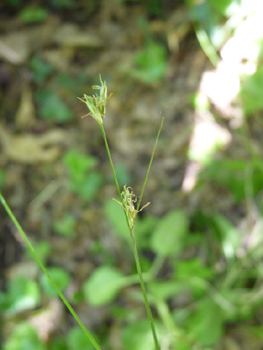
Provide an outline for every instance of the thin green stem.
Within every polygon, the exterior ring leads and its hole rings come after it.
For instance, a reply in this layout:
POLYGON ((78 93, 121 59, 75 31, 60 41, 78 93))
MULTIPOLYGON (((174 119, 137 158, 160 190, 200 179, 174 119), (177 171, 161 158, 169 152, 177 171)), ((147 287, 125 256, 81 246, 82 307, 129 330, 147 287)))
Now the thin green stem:
POLYGON ((160 133, 163 126, 164 118, 162 118, 162 121, 160 126, 158 132, 155 143, 152 153, 150 161, 148 167, 145 179, 140 196, 139 197, 137 204, 137 210, 139 210, 145 188, 148 178, 148 177, 152 163, 156 147, 157 147, 157 145, 160 133))
POLYGON ((122 201, 121 193, 117 178, 116 172, 115 170, 111 156, 110 150, 108 144, 105 132, 103 125, 104 124, 100 124, 100 126, 102 133, 106 148, 107 153, 109 158, 110 163, 114 178, 117 189, 119 196, 120 200, 122 201))
POLYGON ((207 34, 204 29, 194 26, 197 38, 201 47, 206 55, 209 59, 211 63, 212 63, 214 67, 218 67, 217 66, 220 60, 220 58, 217 53, 215 49, 211 43, 209 38, 207 34))
POLYGON ((135 238, 133 231, 131 231, 131 235, 132 241, 133 251, 135 259, 137 270, 139 277, 141 288, 143 295, 145 305, 147 314, 152 332, 154 340, 156 350, 160 350, 160 348, 157 337, 154 325, 152 313, 150 308, 146 290, 143 278, 142 269, 141 271, 141 266, 137 249, 137 246, 135 238))
MULTIPOLYGON (((153 318, 150 307, 144 282, 138 253, 137 248, 135 237, 133 232, 134 220, 136 213, 135 208, 132 213, 130 212, 128 213, 124 206, 122 204, 124 211, 128 227, 130 228, 130 230, 132 241, 133 251, 135 259, 137 270, 139 277, 140 283, 145 305, 147 314, 152 332, 154 340, 156 350, 160 350, 160 348, 157 337, 153 321, 153 318), (130 217, 133 220, 129 220, 130 217)), ((123 203, 123 199, 121 193, 117 178, 116 173, 111 156, 110 150, 108 144, 105 131, 102 123, 99 123, 105 144, 110 163, 114 178, 117 189, 121 203, 123 203)), ((142 199, 151 166, 161 130, 163 125, 164 118, 163 118, 158 132, 152 154, 145 179, 140 197, 139 198, 137 206, 137 211, 138 213, 142 199)))
POLYGON ((3 196, 0 191, 0 200, 6 211, 9 216, 14 224, 21 235, 30 251, 37 262, 38 264, 41 268, 56 291, 59 296, 62 300, 77 322, 91 342, 95 348, 97 350, 101 350, 100 346, 97 343, 93 337, 90 333, 86 328, 73 309, 54 281, 51 278, 47 270, 39 258, 34 248, 31 243, 28 239, 26 234, 19 223, 8 205, 5 200, 3 196))

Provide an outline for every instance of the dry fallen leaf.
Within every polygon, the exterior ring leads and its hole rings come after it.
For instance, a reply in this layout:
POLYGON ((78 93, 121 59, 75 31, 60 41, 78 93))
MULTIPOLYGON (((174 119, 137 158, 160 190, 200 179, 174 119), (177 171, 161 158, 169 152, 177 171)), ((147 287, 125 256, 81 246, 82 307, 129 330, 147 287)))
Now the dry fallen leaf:
POLYGON ((27 85, 22 89, 21 96, 21 101, 16 116, 16 126, 22 129, 29 129, 34 125, 36 121, 35 114, 35 108, 33 103, 32 92, 29 86, 27 85))
POLYGON ((65 144, 65 140, 67 140, 67 134, 65 131, 58 129, 54 129, 49 131, 42 135, 22 134, 24 135, 14 135, 7 130, 4 126, 0 124, 0 143, 3 149, 3 154, 5 159, 27 164, 34 164, 40 162, 51 162, 57 159, 61 153, 61 144, 65 144))

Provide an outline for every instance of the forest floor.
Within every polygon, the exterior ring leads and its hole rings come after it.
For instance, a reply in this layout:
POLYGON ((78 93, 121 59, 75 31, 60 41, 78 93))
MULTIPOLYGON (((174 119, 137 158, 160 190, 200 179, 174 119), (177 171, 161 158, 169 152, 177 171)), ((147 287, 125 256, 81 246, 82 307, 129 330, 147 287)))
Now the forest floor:
MULTIPOLYGON (((105 260, 104 251, 109 256, 117 256, 118 264, 129 274, 129 267, 120 251, 121 244, 111 231, 104 207, 105 201, 117 196, 99 126, 90 116, 81 118, 88 113, 85 105, 76 98, 93 94, 91 87, 100 84, 99 75, 106 81, 111 98, 108 102, 106 116, 104 124, 112 154, 122 185, 127 184, 139 195, 159 126, 164 116, 164 123, 146 188, 144 201, 151 203, 147 210, 148 215, 161 217, 174 208, 183 209, 190 216, 197 211, 204 211, 210 214, 218 212, 225 216, 234 224, 242 223, 248 226, 253 218, 246 217, 247 203, 233 201, 233 195, 225 188, 212 182, 195 188, 199 173, 206 162, 201 160, 203 154, 207 158, 251 160, 249 153, 243 145, 248 139, 236 132, 240 118, 240 109, 232 105, 231 79, 227 81, 226 71, 214 68, 200 46, 190 22, 187 18, 187 9, 182 4, 165 9, 164 19, 149 15, 141 2, 95 1, 80 1, 74 8, 57 11, 50 9, 50 14, 43 23, 26 23, 6 6, 0 14, 0 169, 3 180, 2 191, 21 224, 33 243, 44 241, 49 243, 52 252, 48 257, 48 265, 61 265, 74 276, 76 285, 81 284, 89 273, 105 260), (99 183, 94 180, 87 191, 79 185, 68 183, 75 167, 86 166, 65 156, 75 151, 85 155, 95 163, 92 171, 99 176, 99 183), (68 213, 77 220, 74 238, 57 234, 53 223, 60 222, 68 213), (210 102, 209 108, 196 107, 196 96, 206 96, 205 103, 210 102), (93 242, 101 242, 98 255, 93 242), (76 190, 68 190, 71 184, 76 190)), ((30 265, 24 255, 24 244, 2 208, 0 209, 0 287, 5 291, 9 278, 20 269, 27 268, 30 274, 30 265)), ((81 318, 92 328, 107 320, 104 309, 97 312, 78 304, 75 309, 81 318)), ((259 349, 258 344, 253 347, 238 328, 229 328, 228 343, 242 344, 242 349, 259 349)), ((258 146, 259 126, 251 124, 252 146, 262 153, 258 146)), ((66 328, 69 322, 67 316, 58 328, 66 328)), ((229 345, 221 345, 223 349, 238 349, 229 345)), ((4 329, 6 335, 10 329, 4 329)))

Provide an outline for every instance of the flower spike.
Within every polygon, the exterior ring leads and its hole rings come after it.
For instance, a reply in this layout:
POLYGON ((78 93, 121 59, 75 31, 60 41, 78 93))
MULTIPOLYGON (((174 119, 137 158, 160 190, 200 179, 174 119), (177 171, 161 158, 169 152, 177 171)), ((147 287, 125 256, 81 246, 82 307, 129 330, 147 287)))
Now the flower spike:
POLYGON ((122 203, 116 200, 117 199, 112 199, 114 200, 122 206, 126 213, 130 230, 133 231, 135 222, 135 220, 137 213, 141 211, 147 206, 151 203, 149 202, 145 205, 139 210, 135 209, 135 203, 137 202, 137 198, 135 194, 133 192, 132 188, 125 185, 124 186, 123 190, 121 194, 122 199, 122 203))
POLYGON ((100 90, 100 95, 96 94, 92 96, 87 96, 85 93, 83 98, 79 98, 82 102, 86 104, 90 112, 86 115, 82 117, 84 117, 90 115, 97 121, 99 125, 102 125, 103 121, 104 116, 105 118, 107 100, 112 96, 107 96, 107 88, 106 81, 103 82, 100 75, 100 80, 101 84, 100 86, 96 85, 91 88, 95 89, 100 90))

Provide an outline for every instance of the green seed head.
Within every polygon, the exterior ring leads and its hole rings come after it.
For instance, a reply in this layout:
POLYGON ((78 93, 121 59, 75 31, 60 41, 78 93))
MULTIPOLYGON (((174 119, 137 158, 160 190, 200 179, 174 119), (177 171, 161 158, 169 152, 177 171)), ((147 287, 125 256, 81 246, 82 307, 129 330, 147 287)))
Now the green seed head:
POLYGON ((101 125, 103 122, 103 118, 105 117, 107 100, 111 97, 107 95, 107 90, 106 81, 103 82, 100 75, 100 80, 101 84, 100 86, 96 86, 98 85, 91 87, 94 89, 100 90, 100 93, 92 96, 88 96, 84 94, 84 95, 83 99, 79 98, 80 100, 86 104, 90 112, 86 115, 90 115, 101 125))
POLYGON ((151 203, 148 203, 139 210, 135 209, 135 203, 137 202, 137 198, 135 194, 133 192, 132 188, 125 185, 124 186, 123 190, 121 194, 122 200, 122 204, 118 201, 117 201, 124 209, 127 215, 128 222, 130 230, 133 231, 135 222, 135 219, 138 212, 142 211, 145 207, 149 205, 151 203))

